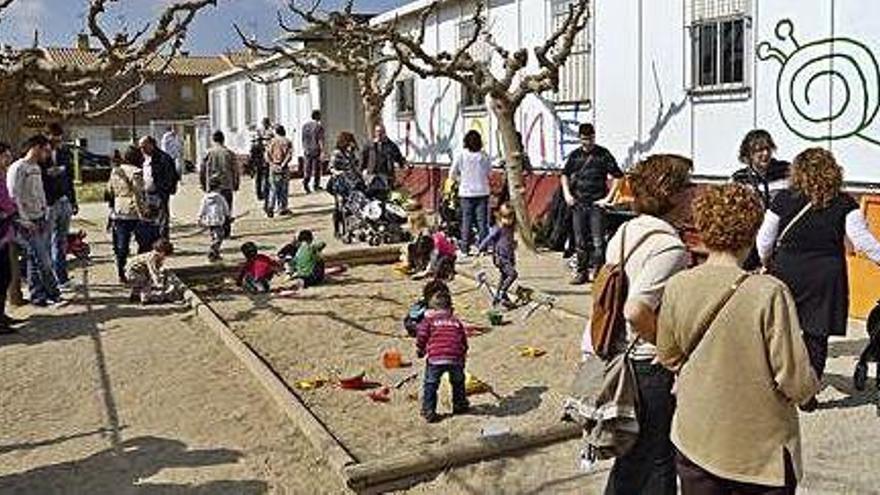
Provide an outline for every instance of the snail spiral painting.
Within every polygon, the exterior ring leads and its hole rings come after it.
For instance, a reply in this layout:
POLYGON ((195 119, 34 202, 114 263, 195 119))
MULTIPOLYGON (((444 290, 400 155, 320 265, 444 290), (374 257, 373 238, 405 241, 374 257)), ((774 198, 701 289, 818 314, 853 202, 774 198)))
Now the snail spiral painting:
POLYGON ((781 65, 777 78, 776 96, 779 115, 788 129, 801 138, 812 141, 842 140, 852 138, 880 146, 880 136, 870 134, 869 129, 880 111, 880 67, 871 49, 859 40, 843 37, 828 38, 802 43, 797 39, 792 20, 784 19, 776 25, 775 36, 782 43, 779 47, 765 41, 757 46, 757 55, 760 61, 776 61, 781 65))

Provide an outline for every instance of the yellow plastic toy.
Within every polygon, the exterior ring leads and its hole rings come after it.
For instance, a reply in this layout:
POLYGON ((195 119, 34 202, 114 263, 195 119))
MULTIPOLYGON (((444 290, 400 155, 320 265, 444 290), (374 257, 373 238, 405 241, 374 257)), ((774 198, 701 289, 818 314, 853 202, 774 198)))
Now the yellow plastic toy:
POLYGON ((546 354, 545 350, 529 346, 524 346, 519 348, 519 352, 521 357, 537 358, 542 356, 546 354))

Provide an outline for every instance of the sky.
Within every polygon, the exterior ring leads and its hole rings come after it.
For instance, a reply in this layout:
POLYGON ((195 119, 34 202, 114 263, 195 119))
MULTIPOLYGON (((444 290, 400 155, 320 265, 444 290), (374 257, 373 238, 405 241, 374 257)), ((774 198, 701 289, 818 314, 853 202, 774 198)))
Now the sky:
MULTIPOLYGON (((270 40, 279 34, 276 12, 286 10, 286 0, 219 0, 215 8, 208 7, 193 22, 184 47, 194 54, 217 54, 241 48, 241 42, 231 26, 236 22, 246 33, 255 33, 260 40, 270 40)), ((0 45, 8 44, 15 46, 29 45, 33 39, 35 29, 39 31, 39 38, 42 45, 53 46, 74 46, 76 34, 84 27, 88 0, 15 0, 12 6, 0 17, 0 45)), ((139 28, 157 18, 164 5, 170 4, 174 0, 116 0, 102 18, 108 32, 115 32, 124 24, 139 28)), ((356 10, 363 12, 381 12, 406 4, 409 0, 362 0, 354 2, 356 10)), ((337 7, 342 3, 337 0, 323 0, 329 9, 337 7)))

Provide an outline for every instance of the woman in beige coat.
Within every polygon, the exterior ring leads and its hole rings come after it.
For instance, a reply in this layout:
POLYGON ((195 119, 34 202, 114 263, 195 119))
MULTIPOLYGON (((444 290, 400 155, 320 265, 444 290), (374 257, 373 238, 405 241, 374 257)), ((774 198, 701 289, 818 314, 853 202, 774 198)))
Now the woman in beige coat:
POLYGON ((818 381, 812 369, 801 335, 795 302, 784 284, 770 275, 748 275, 738 267, 752 246, 764 212, 759 197, 743 185, 710 186, 694 202, 694 221, 710 254, 706 264, 678 274, 667 283, 658 320, 657 349, 659 362, 677 373, 677 407, 673 420, 671 438, 677 450, 677 467, 683 493, 704 495, 737 493, 792 494, 801 475, 799 419, 797 405, 806 401, 818 390, 818 381))

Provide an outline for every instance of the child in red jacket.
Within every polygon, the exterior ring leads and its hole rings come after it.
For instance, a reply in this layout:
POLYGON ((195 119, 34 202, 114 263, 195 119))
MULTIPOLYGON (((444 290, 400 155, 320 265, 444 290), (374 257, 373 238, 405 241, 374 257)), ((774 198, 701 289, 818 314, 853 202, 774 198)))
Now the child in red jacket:
MULTIPOLYGON (((443 283, 443 288, 433 294, 428 302, 428 308, 422 321, 418 324, 417 335, 417 357, 427 357, 423 388, 422 409, 421 413, 427 422, 434 423, 440 419, 436 412, 437 392, 443 374, 448 373, 453 395, 453 414, 462 414, 467 412, 469 408, 465 387, 465 361, 468 347, 465 326, 453 313, 450 290, 443 283)), ((438 280, 431 283, 437 284, 438 280)))
POLYGON ((256 245, 252 242, 245 242, 241 247, 241 251, 246 260, 241 266, 236 281, 237 285, 244 288, 247 292, 254 293, 266 293, 270 291, 270 284, 271 280, 276 273, 281 273, 283 269, 279 262, 266 255, 259 253, 256 245))

